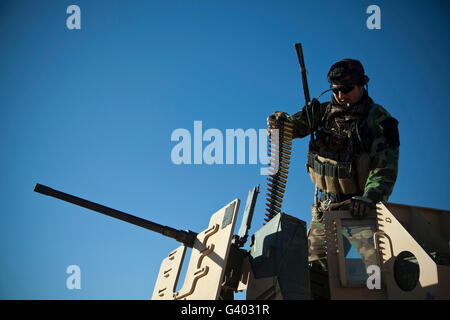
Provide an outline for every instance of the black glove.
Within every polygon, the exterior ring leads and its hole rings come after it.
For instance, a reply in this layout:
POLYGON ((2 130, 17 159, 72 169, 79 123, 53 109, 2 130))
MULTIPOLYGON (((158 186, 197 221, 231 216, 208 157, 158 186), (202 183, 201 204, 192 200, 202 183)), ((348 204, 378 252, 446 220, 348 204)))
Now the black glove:
POLYGON ((374 202, 369 198, 364 196, 355 196, 350 199, 350 211, 351 215, 355 218, 359 218, 360 219, 366 216, 371 210, 376 208, 376 206, 374 202))
POLYGON ((267 119, 267 132, 270 137, 270 129, 273 129, 280 128, 280 123, 286 120, 288 115, 287 113, 277 111, 270 115, 267 119))

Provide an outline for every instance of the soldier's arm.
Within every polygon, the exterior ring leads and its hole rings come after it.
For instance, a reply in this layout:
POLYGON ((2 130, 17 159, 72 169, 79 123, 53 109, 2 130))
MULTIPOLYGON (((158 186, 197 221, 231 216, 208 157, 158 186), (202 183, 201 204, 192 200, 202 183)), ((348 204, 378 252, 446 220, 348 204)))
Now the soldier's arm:
POLYGON ((292 121, 294 125, 294 133, 293 138, 302 138, 310 134, 312 131, 317 130, 318 125, 321 123, 324 114, 328 103, 321 103, 313 107, 309 106, 304 106, 299 112, 287 117, 292 121))
POLYGON ((365 187, 364 195, 376 202, 381 201, 387 201, 393 190, 397 178, 398 170, 399 150, 400 140, 399 142, 398 122, 395 118, 391 117, 388 112, 379 106, 374 112, 374 116, 369 119, 369 126, 372 132, 372 138, 370 146, 370 170, 365 187))

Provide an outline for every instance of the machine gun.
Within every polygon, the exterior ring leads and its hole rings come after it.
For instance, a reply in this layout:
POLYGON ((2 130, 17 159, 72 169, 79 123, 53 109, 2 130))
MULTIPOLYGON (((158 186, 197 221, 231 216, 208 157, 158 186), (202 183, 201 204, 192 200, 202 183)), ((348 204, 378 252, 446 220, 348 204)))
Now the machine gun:
POLYGON ((247 290, 247 297, 251 299, 309 299, 309 284, 307 256, 306 222, 285 214, 279 214, 250 237, 252 241, 249 252, 243 248, 247 240, 259 189, 259 185, 249 191, 241 225, 237 234, 233 235, 240 203, 240 199, 235 199, 211 216, 208 227, 199 233, 171 228, 62 192, 37 183, 33 191, 56 198, 153 231, 181 242, 181 246, 170 253, 162 262, 151 299, 171 299, 175 300, 188 299, 200 300, 233 299, 233 292, 247 290), (187 247, 192 248, 191 257, 182 289, 175 292, 187 247))
POLYGON ((197 234, 189 230, 188 231, 178 230, 149 221, 126 213, 121 211, 104 206, 78 197, 62 192, 40 184, 36 184, 34 191, 42 194, 56 198, 106 215, 141 227, 158 233, 181 242, 187 246, 193 248, 195 238, 197 234))

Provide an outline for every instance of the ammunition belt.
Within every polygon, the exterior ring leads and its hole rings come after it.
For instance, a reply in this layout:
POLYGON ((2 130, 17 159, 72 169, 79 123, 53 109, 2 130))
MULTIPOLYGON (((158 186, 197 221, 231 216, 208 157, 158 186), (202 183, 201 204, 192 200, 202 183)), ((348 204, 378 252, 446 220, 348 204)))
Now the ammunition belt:
POLYGON ((351 163, 339 164, 333 164, 329 162, 323 162, 319 160, 315 154, 308 152, 307 155, 307 161, 306 165, 308 166, 320 175, 323 175, 335 178, 342 179, 351 178, 351 163))
POLYGON ((354 157, 351 153, 347 151, 343 152, 336 152, 321 150, 320 149, 317 145, 317 141, 312 141, 310 144, 310 150, 313 150, 318 153, 322 157, 329 159, 331 159, 337 162, 351 162, 354 157))
POLYGON ((267 206, 266 211, 267 211, 265 221, 267 222, 271 220, 276 214, 280 213, 287 181, 288 172, 290 163, 290 158, 292 145, 293 125, 289 120, 285 120, 279 123, 278 133, 279 131, 278 139, 276 139, 271 135, 269 142, 269 148, 268 150, 271 169, 268 170, 273 173, 268 178, 267 186, 268 186, 266 195, 268 196, 266 206, 267 206), (275 167, 279 170, 274 170, 275 167))

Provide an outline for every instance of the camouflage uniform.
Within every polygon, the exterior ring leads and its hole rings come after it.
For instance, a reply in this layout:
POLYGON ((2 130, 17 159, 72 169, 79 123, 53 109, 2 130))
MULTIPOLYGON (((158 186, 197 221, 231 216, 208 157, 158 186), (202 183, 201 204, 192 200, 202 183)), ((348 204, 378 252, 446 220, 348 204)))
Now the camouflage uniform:
MULTIPOLYGON (((287 118, 294 123, 294 138, 303 138, 311 133, 311 139, 308 154, 307 168, 314 182, 321 193, 320 199, 312 206, 312 219, 308 233, 310 261, 318 260, 325 256, 325 238, 323 220, 323 212, 327 210, 330 204, 344 201, 354 196, 366 196, 374 202, 387 201, 393 190, 398 170, 399 148, 398 122, 381 106, 374 103, 365 90, 359 103, 352 106, 340 106, 333 98, 331 102, 321 104, 314 110, 306 106, 299 112, 287 118)), ((375 264, 374 250, 364 250, 365 247, 373 247, 371 237, 361 236, 370 231, 365 227, 357 230, 343 230, 344 236, 358 251, 368 264, 375 264)))

